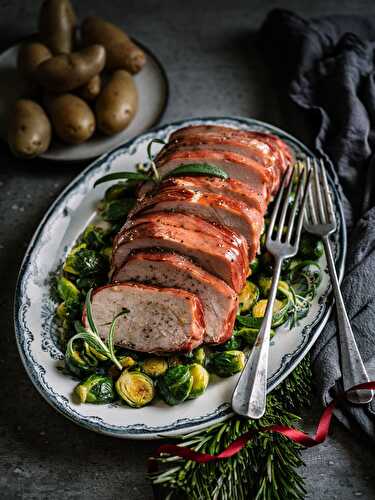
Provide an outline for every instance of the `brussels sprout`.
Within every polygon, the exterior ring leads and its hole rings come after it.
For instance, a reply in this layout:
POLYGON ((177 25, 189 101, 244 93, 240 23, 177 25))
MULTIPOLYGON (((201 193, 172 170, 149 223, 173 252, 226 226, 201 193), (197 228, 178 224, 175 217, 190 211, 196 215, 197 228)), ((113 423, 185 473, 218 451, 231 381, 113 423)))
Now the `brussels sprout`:
POLYGON ((260 255, 260 265, 262 272, 263 272, 267 275, 272 275, 273 271, 274 258, 273 257, 268 251, 266 251, 260 255))
MULTIPOLYGON (((245 344, 249 346, 253 346, 256 340, 259 330, 259 328, 254 328, 242 327, 237 331, 236 336, 241 338, 245 344)), ((274 330, 270 330, 270 337, 272 338, 275 334, 274 330)))
MULTIPOLYGON (((256 318, 263 318, 265 314, 266 308, 269 300, 263 299, 259 301, 253 306, 252 313, 253 317, 256 318)), ((273 313, 276 313, 281 311, 284 305, 282 301, 276 299, 273 308, 273 313)))
POLYGON ((155 393, 154 385, 152 379, 142 372, 136 371, 130 371, 124 370, 116 382, 115 386, 118 394, 129 406, 139 408, 148 404, 153 400, 155 393))
POLYGON ((115 222, 124 221, 133 207, 135 203, 135 199, 131 198, 126 198, 128 199, 123 199, 111 201, 106 204, 102 213, 102 216, 105 221, 111 222, 115 222))
POLYGON ((195 363, 189 366, 190 373, 193 379, 193 381, 189 396, 189 399, 193 399, 203 394, 207 387, 209 382, 209 374, 205 368, 201 364, 195 363))
POLYGON ((174 367, 183 364, 183 360, 181 356, 177 355, 173 355, 168 357, 168 366, 170 367, 174 367))
POLYGON ((242 344, 243 344, 241 337, 240 337, 236 335, 232 335, 232 336, 229 340, 222 344, 216 345, 214 348, 215 352, 216 351, 240 350, 242 348, 242 344))
POLYGON ((98 364, 98 360, 92 355, 88 354, 86 349, 81 342, 75 341, 71 347, 69 347, 69 343, 65 355, 65 365, 68 370, 73 374, 81 378, 88 375, 96 370, 98 364))
POLYGON ((240 309, 240 313, 248 311, 259 298, 259 290, 257 286, 253 283, 251 281, 247 281, 239 296, 240 309))
POLYGON ((203 347, 199 347, 195 349, 192 354, 193 355, 192 358, 194 362, 199 364, 203 366, 205 365, 206 355, 206 353, 203 347))
POLYGON ((164 358, 156 357, 152 357, 144 360, 142 367, 143 372, 152 377, 158 377, 162 375, 167 371, 168 367, 168 363, 164 358))
POLYGON ((260 262, 258 257, 257 257, 251 262, 250 267, 251 275, 253 275, 257 273, 260 267, 260 262))
POLYGON ((245 365, 246 360, 245 355, 242 351, 235 350, 231 351, 220 352, 213 354, 211 358, 209 367, 210 371, 221 377, 228 377, 238 372, 242 371, 245 365))
POLYGON ((322 277, 321 269, 318 263, 310 260, 306 260, 298 263, 294 266, 289 275, 290 282, 292 283, 294 290, 302 278, 300 277, 305 277, 309 281, 310 287, 315 287, 319 285, 322 277))
POLYGON ((64 267, 64 271, 82 277, 86 277, 106 273, 108 270, 108 263, 104 256, 97 252, 86 248, 86 244, 81 244, 72 251, 67 258, 64 267))
POLYGON ((103 375, 93 374, 75 387, 74 392, 79 399, 81 403, 104 404, 113 402, 115 399, 115 395, 113 382, 111 378, 103 375))
POLYGON ((57 314, 61 319, 66 320, 71 320, 76 318, 80 314, 81 310, 80 292, 78 288, 69 280, 64 277, 60 277, 57 281, 57 292, 59 296, 64 302, 58 306, 57 310, 57 314))
POLYGON ((160 394, 164 401, 170 405, 176 405, 187 399, 190 393, 193 383, 193 378, 190 372, 189 366, 185 365, 179 365, 168 369, 164 375, 159 380, 158 386, 160 394))
POLYGON ((101 253, 104 257, 110 261, 112 257, 112 253, 113 251, 112 247, 105 247, 101 252, 101 253))
POLYGON ((131 356, 126 355, 118 357, 118 359, 122 367, 126 369, 132 368, 136 366, 137 365, 137 361, 131 356))
POLYGON ((102 248, 106 245, 106 234, 104 230, 100 227, 93 224, 89 224, 85 230, 82 237, 83 242, 87 245, 87 247, 91 249, 98 250, 102 248))
POLYGON ((312 235, 304 234, 301 238, 299 250, 298 254, 307 259, 319 259, 323 255, 324 251, 324 247, 322 241, 318 238, 312 235))
POLYGON ((84 276, 85 277, 80 277, 76 279, 76 285, 78 288, 84 292, 86 292, 99 286, 99 282, 97 278, 96 277, 84 276))
POLYGON ((76 286, 68 279, 64 277, 60 277, 57 281, 57 292, 60 297, 65 303, 65 305, 72 303, 77 303, 80 299, 80 293, 76 286))
POLYGON ((105 197, 105 201, 108 202, 121 199, 134 193, 135 188, 139 185, 139 181, 132 181, 128 180, 127 182, 122 182, 115 184, 111 186, 106 190, 105 197))

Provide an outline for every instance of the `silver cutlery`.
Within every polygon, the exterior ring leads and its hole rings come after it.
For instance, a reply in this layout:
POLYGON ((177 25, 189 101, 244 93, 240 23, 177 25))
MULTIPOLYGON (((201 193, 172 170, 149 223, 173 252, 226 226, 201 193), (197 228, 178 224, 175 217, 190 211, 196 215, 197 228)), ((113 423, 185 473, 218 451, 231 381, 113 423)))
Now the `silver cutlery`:
MULTIPOLYGON (((343 385, 345 391, 358 384, 370 381, 357 346, 343 300, 336 271, 335 264, 329 237, 337 228, 335 213, 328 184, 327 177, 323 160, 318 161, 310 158, 306 161, 310 168, 312 163, 313 181, 309 190, 305 222, 304 227, 307 232, 322 238, 336 304, 341 360, 341 366, 343 385)), ((370 402, 373 397, 373 392, 369 390, 361 390, 348 392, 348 398, 352 403, 363 404, 370 402)))
POLYGON ((297 174, 297 188, 293 203, 289 204, 297 168, 289 167, 281 185, 273 210, 266 238, 266 248, 274 257, 274 265, 272 282, 264 318, 253 348, 233 393, 232 400, 232 408, 237 414, 251 418, 257 419, 262 417, 265 411, 266 403, 269 344, 273 310, 282 264, 285 259, 295 256, 298 250, 309 183, 311 172, 306 168, 298 169, 297 174))

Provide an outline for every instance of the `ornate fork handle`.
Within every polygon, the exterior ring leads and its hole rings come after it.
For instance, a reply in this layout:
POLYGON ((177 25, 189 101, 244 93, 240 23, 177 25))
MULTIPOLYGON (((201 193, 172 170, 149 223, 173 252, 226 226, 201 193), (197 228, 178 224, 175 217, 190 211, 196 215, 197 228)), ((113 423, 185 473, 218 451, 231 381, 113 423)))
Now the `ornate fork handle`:
MULTIPOLYGON (((370 381, 357 346, 346 310, 341 291, 334 262, 334 258, 329 240, 329 236, 323 236, 322 238, 333 288, 336 303, 337 313, 338 330, 340 338, 340 347, 342 375, 344 390, 346 391, 355 385, 368 381, 370 381)), ((352 403, 359 404, 365 404, 372 400, 373 394, 371 390, 361 390, 359 391, 350 391, 347 397, 352 403)))

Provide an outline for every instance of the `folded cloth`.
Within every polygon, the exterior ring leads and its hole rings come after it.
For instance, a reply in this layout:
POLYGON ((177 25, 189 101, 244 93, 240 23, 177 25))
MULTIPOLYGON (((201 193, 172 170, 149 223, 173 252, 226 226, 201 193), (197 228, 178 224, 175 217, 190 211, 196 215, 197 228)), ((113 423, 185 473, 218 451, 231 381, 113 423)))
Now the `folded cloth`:
MULTIPOLYGON (((326 159, 333 176, 340 185, 340 191, 343 198, 349 234, 349 244, 345 275, 342 285, 342 291, 357 342, 371 380, 375 380, 375 230, 375 102, 375 20, 353 16, 333 16, 307 21, 288 11, 277 9, 269 14, 259 32, 259 41, 279 85, 285 91, 285 96, 297 105, 304 115, 304 124, 316 130, 314 145, 317 153, 326 159)), ((319 396, 324 404, 328 404, 336 393, 342 390, 339 349, 337 338, 337 325, 333 315, 312 350, 314 381, 319 396)), ((347 403, 337 413, 338 418, 348 426, 358 426, 369 436, 375 440, 375 401, 368 405, 356 407, 347 403)))

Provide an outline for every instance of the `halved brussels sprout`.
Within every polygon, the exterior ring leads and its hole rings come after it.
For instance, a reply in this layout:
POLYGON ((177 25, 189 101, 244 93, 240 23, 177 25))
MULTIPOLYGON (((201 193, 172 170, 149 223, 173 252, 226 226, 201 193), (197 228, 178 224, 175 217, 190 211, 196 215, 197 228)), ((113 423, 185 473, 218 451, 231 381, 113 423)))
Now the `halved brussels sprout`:
POLYGON ((241 337, 234 334, 233 334, 231 338, 225 342, 225 343, 213 346, 214 350, 217 351, 239 350, 242 348, 242 339, 241 337))
POLYGON ((235 350, 231 351, 227 351, 213 354, 210 360, 209 368, 212 372, 221 377, 228 377, 236 373, 240 372, 244 368, 246 360, 245 355, 242 351, 235 350))
POLYGON ((129 406, 139 408, 148 404, 153 400, 155 393, 154 385, 152 379, 142 372, 136 371, 130 371, 124 370, 116 382, 115 386, 118 394, 129 406))
POLYGON ((98 360, 92 355, 88 355, 85 347, 81 342, 77 340, 71 345, 68 344, 68 347, 65 354, 65 365, 68 370, 75 375, 81 378, 88 375, 96 370, 98 364, 98 360))
POLYGON ((304 234, 301 238, 299 250, 299 254, 306 259, 319 259, 323 255, 324 251, 324 247, 321 239, 309 234, 304 234))
POLYGON ((86 277, 103 274, 108 271, 108 263, 106 258, 101 254, 93 250, 87 249, 86 244, 82 244, 77 247, 69 254, 64 266, 64 271, 68 272, 71 274, 82 277, 86 277))
POLYGON ((195 398, 203 394, 207 387, 209 382, 209 374, 205 368, 201 364, 195 363, 189 366, 190 373, 193 379, 193 381, 189 396, 189 400, 195 398))
MULTIPOLYGON (((269 300, 263 299, 259 301, 253 306, 252 313, 254 318, 263 318, 265 314, 266 308, 269 300)), ((278 312, 282 309, 284 305, 282 301, 276 299, 273 308, 273 314, 277 313, 278 312)))
POLYGON ((193 384, 193 379, 188 365, 179 365, 168 369, 166 373, 159 379, 158 386, 160 394, 164 401, 170 405, 177 405, 188 398, 193 384))
POLYGON ((250 271, 251 271, 250 275, 253 275, 257 273, 259 269, 260 265, 259 259, 260 258, 256 257, 255 258, 250 264, 250 271))
POLYGON ((57 316, 61 319, 65 319, 67 316, 67 309, 65 305, 65 302, 63 302, 59 304, 56 310, 56 312, 57 316))
POLYGON ((203 366, 205 365, 206 357, 206 353, 203 347, 199 347, 195 349, 192 354, 193 355, 192 358, 194 362, 199 364, 203 366))
POLYGON ((168 363, 166 359, 159 357, 152 357, 144 360, 142 367, 143 372, 152 377, 158 377, 163 375, 167 371, 168 367, 168 363))
POLYGON ((98 250, 102 248, 106 245, 107 240, 106 236, 106 232, 100 227, 93 224, 89 224, 85 230, 82 237, 83 242, 87 245, 87 247, 91 249, 98 250))
POLYGON ((106 247, 101 251, 102 255, 110 261, 112 257, 112 254, 113 250, 111 246, 107 247, 106 247))
POLYGON ((109 377, 97 374, 93 374, 75 387, 74 392, 79 399, 81 403, 104 404, 113 402, 115 399, 114 385, 112 379, 109 377))
POLYGON ((111 186, 106 190, 105 195, 105 201, 109 202, 111 201, 118 200, 125 197, 130 195, 134 192, 134 188, 139 185, 139 181, 131 181, 129 180, 125 182, 120 182, 111 186))
MULTIPOLYGON (((259 328, 254 328, 242 327, 237 331, 236 336, 241 338, 245 344, 249 346, 253 346, 256 340, 259 330, 259 328)), ((272 338, 275 333, 271 328, 270 333, 270 337, 272 338)))
POLYGON ((118 359, 121 365, 124 369, 127 369, 135 367, 137 365, 137 361, 131 356, 127 355, 122 356, 118 357, 118 359))
POLYGON ((248 311, 259 298, 259 289, 254 283, 250 281, 246 281, 246 283, 239 296, 240 309, 240 313, 248 311))
POLYGON ((78 277, 76 280, 76 285, 81 291, 86 292, 99 286, 99 280, 95 277, 89 276, 85 276, 83 277, 78 277))
POLYGON ((76 286, 71 281, 66 278, 62 276, 57 281, 57 292, 61 299, 65 302, 65 307, 69 304, 75 303, 79 303, 80 299, 80 292, 76 286))
POLYGON ((167 358, 168 360, 168 366, 170 367, 174 367, 183 364, 183 360, 181 356, 177 355, 172 355, 167 358))

